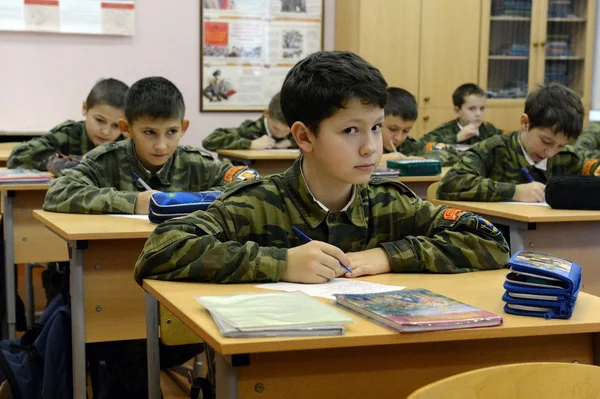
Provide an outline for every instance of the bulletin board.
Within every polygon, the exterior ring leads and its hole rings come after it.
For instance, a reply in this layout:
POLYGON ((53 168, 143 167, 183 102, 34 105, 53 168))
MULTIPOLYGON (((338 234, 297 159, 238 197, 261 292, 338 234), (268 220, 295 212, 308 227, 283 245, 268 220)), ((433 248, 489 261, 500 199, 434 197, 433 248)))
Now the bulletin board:
POLYGON ((202 0, 200 15, 201 24, 200 37, 200 111, 260 111, 266 108, 272 96, 278 92, 288 71, 295 63, 308 55, 323 48, 323 0, 202 0))
POLYGON ((32 31, 83 34, 118 35, 130 36, 134 34, 135 22, 134 15, 135 9, 133 0, 0 0, 0 30, 11 31, 32 31))

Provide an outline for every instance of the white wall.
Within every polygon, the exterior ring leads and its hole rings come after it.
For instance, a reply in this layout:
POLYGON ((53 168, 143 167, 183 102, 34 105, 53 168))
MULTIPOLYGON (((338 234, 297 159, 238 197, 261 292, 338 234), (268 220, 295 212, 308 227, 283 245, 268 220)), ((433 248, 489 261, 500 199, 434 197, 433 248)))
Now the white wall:
MULTIPOLYGON (((138 0, 136 4, 136 31, 134 37, 117 37, 20 32, 0 32, 0 132, 31 132, 44 131, 67 119, 80 119, 81 103, 95 82, 102 77, 115 77, 129 84, 144 76, 160 75, 172 80, 183 93, 187 109, 186 116, 191 122, 190 128, 182 143, 200 145, 203 138, 217 127, 236 126, 245 119, 258 117, 256 113, 199 113, 199 72, 200 64, 199 5, 201 0, 138 0)), ((334 49, 334 20, 335 0, 325 0, 325 27, 324 31, 325 49, 334 49)))

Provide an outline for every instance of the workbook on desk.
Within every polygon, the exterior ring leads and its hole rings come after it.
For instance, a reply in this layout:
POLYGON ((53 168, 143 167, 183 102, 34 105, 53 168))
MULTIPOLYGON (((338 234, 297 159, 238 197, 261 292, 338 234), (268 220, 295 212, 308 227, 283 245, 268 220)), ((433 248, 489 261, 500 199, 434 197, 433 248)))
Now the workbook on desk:
POLYGON ((252 293, 221 296, 208 296, 196 297, 197 301, 209 311, 224 336, 230 337, 304 336, 323 335, 340 335, 344 333, 343 325, 353 322, 352 318, 339 310, 301 292, 279 292, 275 293, 252 293))
POLYGON ((46 173, 33 169, 14 169, 0 168, 0 184, 25 184, 29 183, 33 184, 46 183, 50 181, 50 177, 46 173))
POLYGON ((425 289, 415 289, 380 293, 365 294, 335 295, 337 304, 361 314, 389 327, 401 332, 413 332, 446 330, 467 328, 496 326, 502 324, 502 317, 494 314, 425 289))

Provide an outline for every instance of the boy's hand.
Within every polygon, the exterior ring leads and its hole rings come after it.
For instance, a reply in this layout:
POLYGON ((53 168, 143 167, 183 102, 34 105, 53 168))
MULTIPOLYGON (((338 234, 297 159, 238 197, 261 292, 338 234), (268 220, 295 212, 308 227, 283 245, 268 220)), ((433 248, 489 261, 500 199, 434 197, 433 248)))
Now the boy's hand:
POLYGON ((150 190, 148 191, 140 192, 137 197, 135 205, 135 214, 143 214, 147 215, 149 212, 149 204, 150 198, 153 193, 160 192, 156 190, 150 190))
POLYGON ((351 263, 347 265, 353 272, 352 274, 346 272, 345 277, 358 277, 364 275, 373 275, 387 273, 391 271, 389 259, 386 252, 381 248, 376 248, 359 252, 354 252, 346 253, 351 263))
POLYGON ((279 142, 276 142, 273 146, 274 148, 279 149, 283 149, 288 148, 292 146, 292 142, 288 139, 286 139, 279 142))
POLYGON ((350 260, 344 252, 335 246, 319 241, 312 241, 298 247, 288 249, 286 266, 281 278, 282 281, 305 283, 323 283, 336 277, 343 276, 345 272, 340 265, 340 261, 351 268, 350 260))
POLYGON ((469 139, 476 136, 479 136, 478 127, 472 124, 467 125, 463 127, 463 128, 457 135, 457 142, 461 142, 469 139))
POLYGON ((525 184, 520 184, 516 185, 515 193, 513 197, 513 201, 524 202, 545 202, 545 185, 541 183, 537 182, 532 182, 525 184))
POLYGON ((264 135, 259 138, 252 141, 250 149, 255 150, 267 149, 272 148, 275 144, 275 140, 267 135, 264 135))

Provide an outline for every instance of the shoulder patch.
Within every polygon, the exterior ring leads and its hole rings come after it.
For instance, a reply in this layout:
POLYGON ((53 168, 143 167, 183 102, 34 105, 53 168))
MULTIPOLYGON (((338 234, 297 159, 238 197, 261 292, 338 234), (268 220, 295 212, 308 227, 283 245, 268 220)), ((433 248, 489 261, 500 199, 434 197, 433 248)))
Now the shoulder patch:
POLYGON ((496 227, 490 222, 488 220, 478 216, 474 218, 477 220, 477 224, 476 229, 488 235, 493 237, 497 236, 501 234, 500 230, 496 227))
POLYGON ((434 142, 428 142, 425 147, 425 150, 428 152, 438 150, 444 150, 448 148, 448 145, 444 143, 434 142))
POLYGON ((394 186, 397 190, 403 194, 413 198, 418 198, 418 196, 404 184, 394 179, 385 178, 377 177, 372 177, 369 182, 370 185, 378 186, 383 185, 389 185, 394 186))
MULTIPOLYGON (((592 167, 596 165, 597 165, 600 160, 597 158, 589 158, 584 164, 582 168, 581 173, 583 175, 591 175, 592 167)), ((595 172, 594 170, 594 175, 598 175, 597 174, 600 168, 597 168, 595 172)))
POLYGON ((460 213, 462 213, 466 211, 456 208, 447 208, 443 213, 442 217, 446 220, 453 221, 454 221, 458 220, 460 213))
POLYGON ((246 168, 245 166, 234 166, 227 170, 227 171, 224 176, 223 180, 227 183, 229 183, 233 181, 236 174, 237 173, 242 170, 246 168))
POLYGON ((252 169, 247 169, 236 176, 235 175, 235 180, 237 180, 244 181, 258 178, 260 175, 256 170, 252 169))

